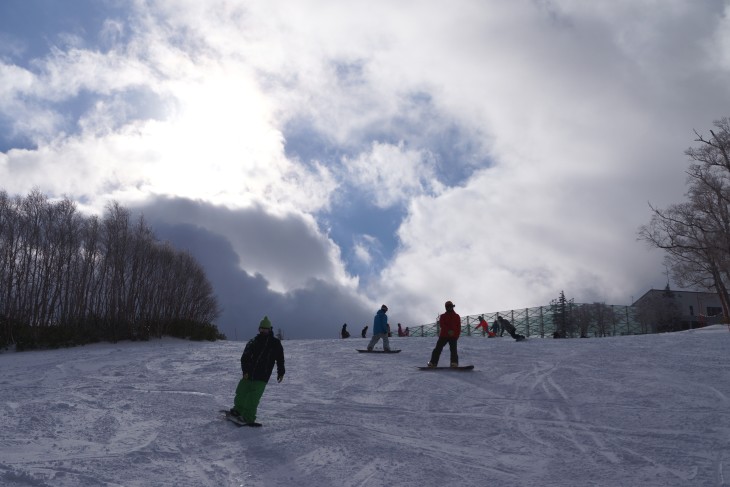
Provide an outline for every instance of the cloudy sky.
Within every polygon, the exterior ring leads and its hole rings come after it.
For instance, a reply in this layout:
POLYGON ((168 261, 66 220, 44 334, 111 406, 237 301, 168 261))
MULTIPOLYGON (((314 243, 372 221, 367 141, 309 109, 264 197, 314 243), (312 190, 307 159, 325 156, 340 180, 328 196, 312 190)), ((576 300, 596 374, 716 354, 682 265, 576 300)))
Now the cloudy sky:
POLYGON ((562 290, 577 302, 631 303, 648 289, 666 285, 661 253, 636 240, 638 226, 650 220, 648 202, 661 206, 682 201, 685 189, 686 149, 694 144, 694 129, 707 134, 713 121, 730 114, 730 2, 723 0, 531 0, 369 1, 295 0, 5 0, 0 3, 0 188, 22 196, 37 187, 50 197, 69 195, 84 212, 101 212, 110 199, 144 213, 159 238, 189 250, 204 264, 224 309, 219 325, 228 336, 247 337, 265 313, 291 337, 335 336, 344 321, 357 333, 383 302, 390 306, 390 322, 412 326, 433 321, 448 298, 462 315, 549 304, 562 290))

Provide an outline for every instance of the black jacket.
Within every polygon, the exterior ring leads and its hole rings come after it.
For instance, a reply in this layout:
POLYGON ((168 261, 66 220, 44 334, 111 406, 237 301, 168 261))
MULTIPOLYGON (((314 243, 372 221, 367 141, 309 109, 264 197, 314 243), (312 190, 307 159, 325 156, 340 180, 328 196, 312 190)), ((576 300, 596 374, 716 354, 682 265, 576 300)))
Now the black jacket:
POLYGON ((275 362, 277 366, 277 375, 282 377, 285 373, 284 354, 280 340, 273 336, 270 334, 259 334, 248 342, 241 357, 241 366, 243 374, 248 374, 251 379, 261 381, 268 382, 274 367, 275 362))
POLYGON ((516 329, 508 320, 504 319, 502 321, 501 319, 503 328, 511 334, 515 332, 517 330, 516 329))

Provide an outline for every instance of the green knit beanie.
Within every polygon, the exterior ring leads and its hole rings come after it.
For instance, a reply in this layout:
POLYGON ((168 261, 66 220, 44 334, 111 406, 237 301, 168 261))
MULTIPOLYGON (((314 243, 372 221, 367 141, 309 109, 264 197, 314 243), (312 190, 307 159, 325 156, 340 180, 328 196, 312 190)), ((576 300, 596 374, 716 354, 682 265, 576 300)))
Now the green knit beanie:
POLYGON ((272 325, 268 317, 269 316, 264 316, 259 325, 259 328, 263 328, 270 329, 272 328, 272 325))

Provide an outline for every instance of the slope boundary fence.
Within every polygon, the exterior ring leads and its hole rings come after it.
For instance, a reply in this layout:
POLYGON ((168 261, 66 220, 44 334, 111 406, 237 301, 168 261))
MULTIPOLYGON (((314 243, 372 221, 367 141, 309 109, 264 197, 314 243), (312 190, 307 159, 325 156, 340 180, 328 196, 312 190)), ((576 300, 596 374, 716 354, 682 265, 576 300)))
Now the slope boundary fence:
MULTIPOLYGON (((487 337, 487 333, 482 328, 476 329, 481 315, 490 326, 494 323, 498 316, 504 317, 514 325, 518 333, 529 337, 552 338, 557 333, 566 338, 618 336, 653 333, 651 327, 640 324, 635 307, 623 305, 608 305, 601 303, 571 303, 565 309, 554 306, 545 306, 484 313, 461 317, 462 336, 487 337)), ((436 322, 410 327, 410 335, 424 337, 438 336, 438 323, 436 322)))

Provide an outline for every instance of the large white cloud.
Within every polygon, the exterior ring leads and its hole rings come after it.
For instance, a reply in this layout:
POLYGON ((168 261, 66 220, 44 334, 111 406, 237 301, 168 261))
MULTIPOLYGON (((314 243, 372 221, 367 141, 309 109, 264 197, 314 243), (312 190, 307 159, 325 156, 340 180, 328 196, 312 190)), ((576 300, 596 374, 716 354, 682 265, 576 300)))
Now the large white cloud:
MULTIPOLYGON (((245 269, 262 274, 275 289, 290 291, 306 285, 308 277, 351 288, 358 279, 346 273, 340 253, 315 216, 337 210, 337 187, 360 188, 378 208, 406 207, 395 256, 378 279, 368 279, 368 296, 404 313, 401 321, 430 319, 445 298, 455 300, 462 314, 546 304, 562 290, 577 299, 624 303, 661 279, 660 256, 635 241, 637 226, 648 219, 647 200, 663 205, 682 199, 686 147, 692 144, 692 130, 707 128, 730 104, 726 2, 691 3, 684 0, 592 2, 570 1, 514 1, 398 2, 138 0, 128 21, 113 17, 100 26, 101 48, 73 38, 24 69, 5 61, 0 72, 0 111, 15 113, 13 130, 38 145, 0 153, 0 180, 6 190, 22 193, 35 186, 54 194, 73 194, 98 211, 110 197, 127 203, 161 195, 188 198, 237 210, 258 208, 272 219, 294 214, 300 234, 318 243, 319 271, 303 265, 291 281, 275 261, 240 247, 245 269), (304 161, 287 153, 286 127, 302 124, 336 150, 304 161), (94 103, 72 121, 59 105, 93 93, 94 103), (140 96, 148 101, 149 113, 139 114, 140 96)), ((367 266, 380 243, 370 234, 354 236, 354 257, 367 266)), ((236 242, 247 241, 219 221, 200 222, 236 242)))
POLYGON ((350 160, 346 158, 343 162, 349 177, 355 185, 361 188, 371 198, 373 203, 379 207, 388 207, 407 201, 414 196, 426 193, 439 192, 441 188, 434 166, 433 157, 428 151, 420 150, 408 150, 401 143, 396 146, 389 144, 373 143, 371 151, 360 154, 357 158, 350 160))

